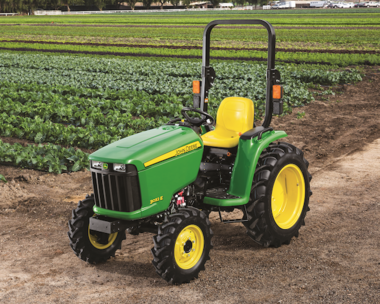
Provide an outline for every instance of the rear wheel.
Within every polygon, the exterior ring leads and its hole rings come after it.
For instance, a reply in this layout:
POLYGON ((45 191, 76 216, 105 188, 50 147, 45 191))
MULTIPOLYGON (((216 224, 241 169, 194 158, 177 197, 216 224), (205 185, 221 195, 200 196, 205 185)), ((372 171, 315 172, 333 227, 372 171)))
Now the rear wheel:
POLYGON ((70 245, 76 255, 81 259, 89 263, 94 264, 106 261, 112 256, 114 257, 116 250, 121 248, 121 242, 126 238, 124 231, 111 234, 108 234, 90 230, 89 225, 89 220, 94 214, 93 210, 94 202, 93 194, 92 196, 87 195, 86 199, 79 202, 77 208, 72 211, 72 219, 68 222, 69 230, 68 234, 70 241, 70 245))
POLYGON ((308 172, 308 163, 303 157, 302 151, 292 145, 285 143, 271 144, 271 145, 263 151, 257 166, 253 183, 250 200, 247 206, 248 218, 248 222, 243 222, 247 229, 247 234, 256 242, 266 247, 271 246, 278 247, 284 244, 288 244, 293 236, 297 237, 301 226, 305 224, 304 220, 306 213, 309 209, 308 204, 311 193, 310 188, 310 184, 311 176, 308 172))
POLYGON ((210 259, 209 254, 210 250, 213 247, 211 241, 213 234, 210 226, 210 222, 204 212, 192 207, 178 209, 178 213, 169 215, 169 222, 161 225, 158 231, 158 235, 153 238, 154 242, 154 246, 151 251, 154 258, 152 262, 158 274, 168 282, 174 284, 179 284, 188 282, 194 278, 197 278, 200 271, 204 269, 205 262, 210 259))

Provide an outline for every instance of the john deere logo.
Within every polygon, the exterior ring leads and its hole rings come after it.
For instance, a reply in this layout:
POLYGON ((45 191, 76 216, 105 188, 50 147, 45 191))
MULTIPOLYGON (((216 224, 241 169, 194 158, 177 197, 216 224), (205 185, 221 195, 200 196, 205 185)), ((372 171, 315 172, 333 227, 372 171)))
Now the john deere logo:
POLYGON ((103 163, 103 169, 107 170, 108 168, 108 164, 107 163, 103 163))

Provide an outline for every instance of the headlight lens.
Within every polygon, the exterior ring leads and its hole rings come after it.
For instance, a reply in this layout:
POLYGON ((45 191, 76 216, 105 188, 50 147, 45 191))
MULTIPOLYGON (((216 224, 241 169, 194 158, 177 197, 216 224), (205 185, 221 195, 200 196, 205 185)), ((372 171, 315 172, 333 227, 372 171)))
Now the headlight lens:
POLYGON ((113 167, 114 171, 121 172, 126 172, 126 165, 124 164, 113 164, 113 167))
POLYGON ((92 168, 98 169, 102 169, 103 165, 103 162, 96 161, 92 161, 92 168))

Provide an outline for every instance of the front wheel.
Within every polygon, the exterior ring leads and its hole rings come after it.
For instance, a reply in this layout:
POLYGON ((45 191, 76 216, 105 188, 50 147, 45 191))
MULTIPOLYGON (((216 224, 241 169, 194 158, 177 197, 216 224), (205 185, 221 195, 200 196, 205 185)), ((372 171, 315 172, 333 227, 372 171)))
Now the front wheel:
POLYGON ((310 185, 311 176, 308 172, 308 163, 303 157, 302 151, 292 145, 285 143, 280 143, 276 144, 272 144, 262 152, 256 170, 252 187, 250 200, 247 206, 248 218, 248 222, 243 222, 247 229, 247 234, 256 242, 265 247, 273 246, 278 247, 284 244, 289 244, 292 237, 298 236, 300 227, 305 224, 304 219, 309 208, 309 197, 311 196, 310 185))
POLYGON ((121 249, 121 243, 125 238, 125 231, 108 234, 90 230, 89 225, 89 220, 94 214, 93 210, 94 202, 94 197, 87 195, 85 199, 79 202, 77 208, 72 211, 72 218, 68 223, 69 229, 68 236, 70 240, 70 245, 76 255, 81 259, 91 264, 95 264, 107 261, 112 255, 114 258, 116 250, 121 249))
POLYGON ((210 226, 210 222, 204 212, 192 207, 180 208, 177 213, 169 215, 169 222, 162 224, 159 228, 158 235, 153 238, 154 242, 154 246, 151 251, 153 255, 153 264, 158 274, 169 283, 174 284, 179 284, 187 282, 198 277, 199 272, 205 269, 204 265, 209 258, 209 253, 213 246, 211 240, 213 234, 210 226))

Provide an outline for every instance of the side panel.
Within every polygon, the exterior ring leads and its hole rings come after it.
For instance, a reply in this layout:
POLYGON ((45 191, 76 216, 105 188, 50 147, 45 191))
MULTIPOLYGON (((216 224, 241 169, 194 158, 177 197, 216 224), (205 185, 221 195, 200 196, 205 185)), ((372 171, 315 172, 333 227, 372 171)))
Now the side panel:
POLYGON ((144 170, 139 172, 139 176, 141 191, 142 203, 141 216, 146 217, 163 211, 168 208, 173 194, 191 183, 196 179, 199 169, 203 152, 203 147, 201 148, 153 165, 144 170))
POLYGON ((238 152, 233 172, 232 174, 230 187, 227 193, 238 197, 237 199, 220 199, 205 197, 204 202, 206 204, 228 207, 229 206, 236 206, 248 203, 255 169, 261 153, 266 148, 274 141, 287 136, 287 134, 283 131, 273 131, 262 134, 262 140, 257 140, 257 136, 251 140, 239 140, 238 152))

